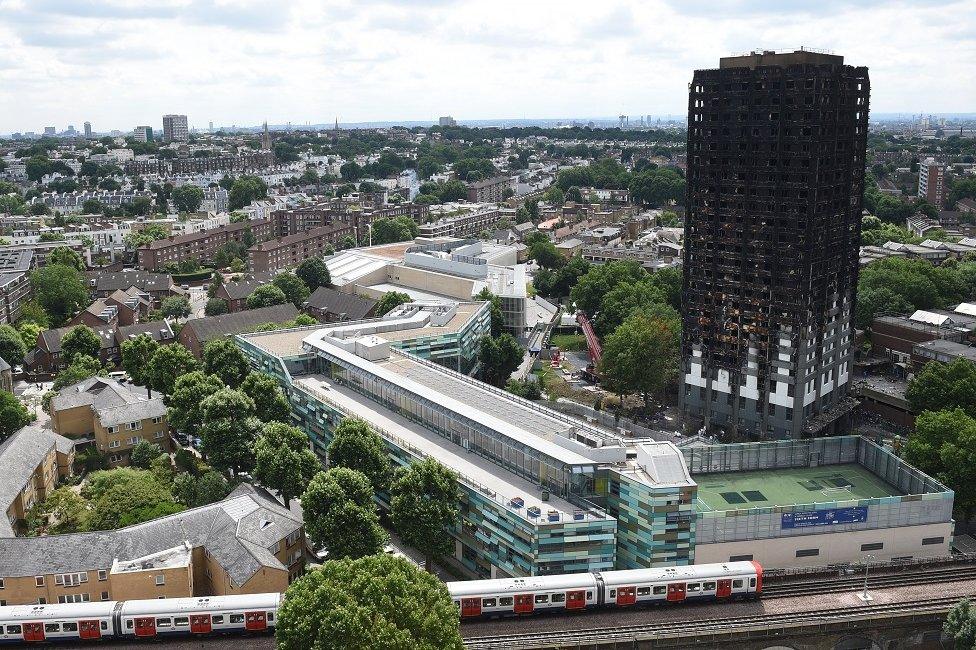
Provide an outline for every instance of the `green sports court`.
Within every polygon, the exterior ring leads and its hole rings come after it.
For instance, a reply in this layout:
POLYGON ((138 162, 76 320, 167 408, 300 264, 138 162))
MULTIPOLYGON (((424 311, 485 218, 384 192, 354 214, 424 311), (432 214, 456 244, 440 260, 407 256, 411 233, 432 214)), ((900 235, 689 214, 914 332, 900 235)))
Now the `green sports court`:
POLYGON ((859 464, 840 464, 816 467, 773 469, 756 471, 697 474, 691 477, 698 483, 697 509, 702 512, 746 509, 750 508, 847 501, 859 499, 902 495, 901 491, 885 482, 859 464))

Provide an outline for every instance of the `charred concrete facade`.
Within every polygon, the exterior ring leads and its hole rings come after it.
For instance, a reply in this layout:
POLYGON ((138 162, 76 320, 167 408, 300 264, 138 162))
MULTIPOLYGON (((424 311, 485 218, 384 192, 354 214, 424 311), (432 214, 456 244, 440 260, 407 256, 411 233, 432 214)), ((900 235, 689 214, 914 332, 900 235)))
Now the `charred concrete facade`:
POLYGON ((719 69, 695 71, 689 98, 687 209, 684 257, 682 371, 681 400, 687 423, 741 438, 800 438, 842 431, 847 425, 854 401, 847 396, 853 353, 853 312, 858 270, 858 250, 868 116, 869 80, 867 68, 844 65, 842 57, 799 50, 785 55, 767 52, 721 59, 719 69))

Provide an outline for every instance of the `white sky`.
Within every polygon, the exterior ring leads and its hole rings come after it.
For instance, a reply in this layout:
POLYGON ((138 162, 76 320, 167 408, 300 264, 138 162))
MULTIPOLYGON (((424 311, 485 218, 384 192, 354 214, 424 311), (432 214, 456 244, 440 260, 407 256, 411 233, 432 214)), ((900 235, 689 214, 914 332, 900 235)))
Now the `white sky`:
POLYGON ((137 124, 160 125, 163 113, 186 113, 192 126, 273 123, 330 123, 337 115, 341 121, 432 120, 448 114, 460 119, 592 117, 686 112, 687 85, 695 68, 716 67, 720 56, 756 49, 822 48, 844 55, 848 63, 871 68, 873 112, 976 112, 976 1, 702 0, 135 0, 0 0, 0 132, 35 131, 91 121, 96 131, 129 130, 137 124))

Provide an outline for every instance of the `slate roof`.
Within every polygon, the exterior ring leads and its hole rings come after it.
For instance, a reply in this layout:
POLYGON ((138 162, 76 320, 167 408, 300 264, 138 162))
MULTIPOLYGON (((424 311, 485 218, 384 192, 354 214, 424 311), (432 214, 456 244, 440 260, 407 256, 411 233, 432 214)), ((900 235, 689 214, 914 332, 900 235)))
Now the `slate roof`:
POLYGON ((105 273, 105 272, 90 272, 89 277, 95 281, 94 290, 100 292, 111 292, 119 289, 124 290, 135 287, 147 292, 169 290, 173 285, 172 275, 167 274, 142 271, 133 271, 105 273))
POLYGON ((32 538, 8 538, 1 541, 5 552, 0 553, 0 576, 24 576, 85 571, 96 569, 110 569, 115 558, 121 561, 132 560, 176 547, 187 541, 192 548, 203 547, 226 570, 234 586, 240 587, 262 568, 288 569, 266 548, 302 527, 302 518, 283 507, 266 492, 248 485, 242 485, 222 501, 113 531, 71 534, 32 538))
POLYGON ((175 337, 170 325, 166 320, 160 321, 153 321, 125 326, 118 326, 116 333, 116 339, 119 346, 124 342, 132 338, 145 334, 149 335, 158 342, 168 341, 174 339, 175 337))
POLYGON ((255 289, 269 283, 258 280, 241 280, 239 281, 232 281, 224 283, 223 288, 231 300, 246 299, 255 289))
POLYGON ((353 294, 340 292, 328 287, 318 287, 309 297, 306 304, 313 308, 335 314, 345 314, 349 320, 360 320, 366 317, 379 301, 353 294))
POLYGON ((201 343, 216 339, 225 336, 247 332, 258 326, 268 323, 279 323, 293 320, 298 316, 299 312, 291 302, 286 304, 248 310, 216 316, 188 320, 182 329, 192 331, 201 343))
MULTIPOLYGON (((53 354, 61 352, 61 342, 65 334, 76 326, 68 326, 64 327, 46 330, 40 333, 39 340, 43 339, 47 351, 53 354)), ((92 328, 98 335, 103 349, 115 347, 115 336, 116 328, 113 324, 92 328)))
POLYGON ((66 387, 51 399, 50 407, 52 412, 73 408, 89 406, 98 416, 104 426, 166 415, 166 409, 161 397, 148 399, 144 388, 120 384, 116 380, 106 377, 92 377, 66 387))
MULTIPOLYGON (((14 433, 0 445, 0 508, 5 512, 19 492, 24 488, 34 471, 51 449, 56 446, 60 451, 68 453, 74 445, 72 441, 49 430, 31 424, 14 433)), ((13 530, 6 516, 0 516, 0 535, 13 536, 13 530)), ((0 555, 6 558, 9 554, 4 544, 0 543, 3 550, 0 555)))

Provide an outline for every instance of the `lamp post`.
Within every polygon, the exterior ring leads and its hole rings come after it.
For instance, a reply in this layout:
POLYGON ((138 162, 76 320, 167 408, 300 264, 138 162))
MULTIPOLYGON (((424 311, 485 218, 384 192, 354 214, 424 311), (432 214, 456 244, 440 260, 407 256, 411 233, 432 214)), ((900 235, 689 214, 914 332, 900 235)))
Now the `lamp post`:
POLYGON ((871 602, 873 598, 868 592, 868 581, 869 559, 874 559, 873 555, 868 554, 864 556, 865 571, 864 578, 864 584, 862 593, 858 594, 858 598, 865 603, 871 602))

